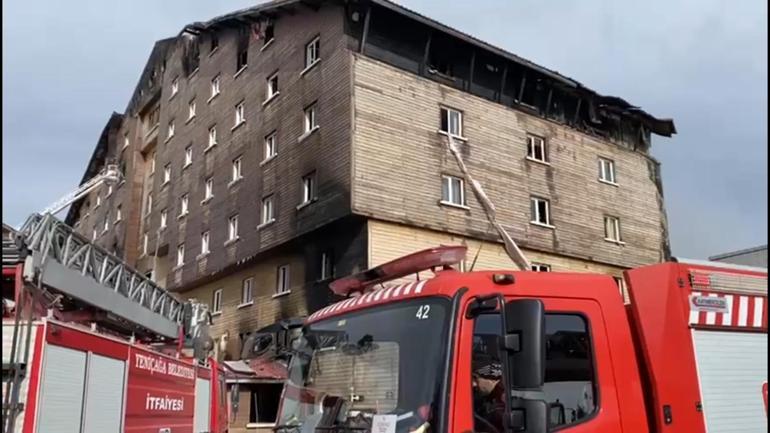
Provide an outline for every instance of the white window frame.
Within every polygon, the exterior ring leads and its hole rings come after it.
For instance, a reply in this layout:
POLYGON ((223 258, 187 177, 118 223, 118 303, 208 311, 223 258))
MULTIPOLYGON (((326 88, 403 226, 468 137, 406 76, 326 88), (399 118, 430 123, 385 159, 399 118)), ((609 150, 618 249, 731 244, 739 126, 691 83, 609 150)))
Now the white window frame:
POLYGON ((442 181, 441 196, 440 203, 451 206, 467 208, 465 194, 464 190, 465 186, 464 187, 465 180, 461 177, 445 174, 441 176, 442 181), (452 200, 454 195, 455 181, 459 182, 459 196, 461 203, 456 203, 452 200), (447 186, 448 197, 445 198, 443 194, 445 183, 447 186))
POLYGON ((547 264, 532 262, 531 265, 531 271, 536 272, 551 272, 551 266, 547 264))
POLYGON ((464 129, 463 118, 464 116, 462 111, 450 107, 444 106, 440 106, 440 110, 441 114, 442 122, 446 121, 447 129, 443 131, 441 123, 439 126, 439 132, 446 135, 456 138, 460 139, 465 140, 463 129, 464 129), (453 113, 457 115, 458 123, 458 131, 454 132, 452 130, 452 117, 453 113))
POLYGON ((266 103, 270 101, 275 97, 279 95, 278 71, 273 74, 267 78, 266 84, 267 82, 266 89, 266 96, 265 101, 266 103))
POLYGON ((191 165, 193 156, 192 151, 192 145, 189 145, 189 146, 185 148, 185 157, 184 166, 185 168, 191 165))
POLYGON ((102 203, 102 198, 100 193, 97 193, 96 195, 96 199, 95 208, 98 208, 102 203))
POLYGON ((152 211, 153 203, 152 193, 148 193, 146 200, 146 210, 145 215, 149 215, 152 211))
POLYGON ((122 219, 122 205, 118 204, 116 207, 116 212, 115 223, 119 223, 122 219))
POLYGON ((196 115, 197 105, 195 99, 192 99, 188 104, 188 121, 192 119, 197 116, 196 115))
POLYGON ((183 242, 177 246, 177 248, 176 267, 180 267, 184 265, 185 246, 183 242))
POLYGON ((209 128, 208 135, 208 144, 207 148, 210 148, 218 144, 217 139, 217 132, 216 125, 214 125, 209 128))
POLYGON ((124 141, 123 148, 126 148, 130 146, 130 142, 129 135, 130 134, 126 133, 124 135, 124 141))
POLYGON ((530 223, 536 225, 546 227, 553 228, 551 216, 550 204, 550 200, 541 197, 531 196, 530 199, 530 223), (545 203, 545 217, 544 215, 545 222, 540 221, 541 217, 539 203, 545 203))
POLYGON ((235 107, 235 119, 234 128, 239 126, 246 122, 245 115, 245 101, 240 101, 242 102, 237 103, 235 107))
POLYGON ((148 234, 146 233, 143 234, 142 250, 142 254, 143 256, 148 254, 149 238, 148 234))
POLYGON ((241 302, 239 307, 251 305, 253 304, 253 297, 254 277, 249 277, 242 280, 241 297, 241 302))
POLYGON ((231 166, 231 180, 230 185, 242 179, 242 162, 243 156, 239 156, 233 160, 231 166))
POLYGON ((271 223, 275 221, 275 206, 274 195, 270 194, 262 199, 261 208, 261 222, 260 227, 271 223))
POLYGON ((106 197, 110 197, 113 192, 113 188, 112 184, 108 184, 107 187, 106 197))
POLYGON ((607 158, 599 157, 599 181, 613 185, 617 185, 616 179, 616 175, 615 164, 613 160, 607 158))
POLYGON ((210 231, 206 231, 201 234, 201 257, 210 253, 210 231))
POLYGON ((109 224, 109 214, 106 214, 104 218, 103 227, 103 228, 102 232, 105 233, 110 230, 109 229, 110 225, 109 224))
POLYGON ((176 95, 179 91, 179 79, 180 78, 176 77, 172 80, 171 85, 171 93, 170 97, 172 97, 176 95))
POLYGON ((222 303, 223 289, 216 289, 212 295, 212 306, 211 310, 212 314, 220 314, 222 311, 222 303))
POLYGON ((549 160, 547 152, 548 147, 545 138, 534 134, 526 133, 527 149, 527 155, 526 159, 537 162, 542 163, 549 164, 549 160), (539 148, 542 158, 538 158, 536 150, 539 148))
POLYGON ((302 200, 301 205, 305 205, 310 203, 315 200, 316 192, 316 172, 312 172, 302 177, 302 200))
POLYGON ((304 135, 307 135, 319 128, 317 120, 317 103, 314 102, 306 107, 303 111, 303 127, 304 135))
POLYGON ((95 227, 94 226, 92 233, 92 240, 96 240, 98 237, 98 229, 95 227))
POLYGON ((620 218, 615 216, 609 215, 604 215, 603 219, 604 223, 604 240, 611 242, 621 244, 623 243, 621 232, 620 218))
POLYGON ((168 184, 171 180, 171 164, 169 163, 164 166, 163 177, 163 181, 162 185, 164 185, 168 184))
POLYGON ((160 213, 160 226, 159 226, 161 230, 167 228, 168 217, 168 213, 167 209, 163 209, 160 213))
POLYGON ((156 159, 157 153, 155 152, 153 152, 151 156, 150 163, 150 169, 149 173, 152 174, 156 173, 155 172, 156 166, 156 159))
POLYGON ((166 141, 167 141, 173 138, 175 134, 175 124, 173 120, 169 122, 167 132, 167 136, 166 141))
POLYGON ((227 242, 233 242, 239 239, 238 229, 238 225, 239 215, 237 214, 228 218, 228 238, 227 242))
POLYGON ((285 264, 277 267, 276 281, 276 285, 274 297, 283 295, 287 294, 291 292, 290 279, 290 264, 285 264))
POLYGON ((270 160, 276 156, 277 156, 277 132, 272 132, 264 138, 264 157, 263 162, 270 160))
POLYGON ((305 45, 305 70, 309 70, 313 66, 320 60, 320 35, 318 35, 305 45))
POLYGON ((187 215, 189 212, 189 194, 185 194, 181 196, 180 201, 180 213, 179 217, 183 217, 187 215))
POLYGON ((209 177, 204 180, 204 202, 209 200, 213 198, 214 194, 213 193, 213 177, 209 177))
POLYGON ((210 101, 214 98, 221 93, 220 86, 220 75, 216 75, 211 81, 210 85, 210 89, 211 93, 209 100, 210 101))

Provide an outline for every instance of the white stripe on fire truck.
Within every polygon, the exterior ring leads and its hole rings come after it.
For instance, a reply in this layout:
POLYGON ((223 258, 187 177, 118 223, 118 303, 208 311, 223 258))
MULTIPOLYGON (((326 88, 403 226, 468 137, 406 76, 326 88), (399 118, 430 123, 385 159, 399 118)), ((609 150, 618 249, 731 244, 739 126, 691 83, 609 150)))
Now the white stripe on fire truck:
POLYGON ((417 287, 415 289, 415 294, 420 294, 423 288, 426 283, 426 280, 423 280, 417 283, 417 287))
POLYGON ((763 319, 763 303, 764 299, 761 297, 754 297, 754 308, 753 323, 753 327, 761 327, 763 319))
MULTIPOLYGON (((698 324, 699 322, 699 311, 696 310, 691 307, 690 310, 690 314, 689 323, 692 324, 698 324)), ((701 295, 701 292, 692 292, 692 296, 696 297, 701 295)))
POLYGON ((727 312, 722 315, 722 326, 731 326, 732 322, 733 300, 733 295, 725 295, 725 298, 727 306, 727 312))
POLYGON ((400 293, 406 285, 404 284, 403 284, 396 286, 396 287, 392 295, 394 298, 399 296, 400 293))
POLYGON ((739 299, 738 326, 745 327, 748 323, 748 308, 749 298, 746 296, 740 296, 739 299))
POLYGON ((387 288, 383 295, 383 299, 386 300, 390 298, 390 295, 395 288, 395 286, 391 286, 387 288))

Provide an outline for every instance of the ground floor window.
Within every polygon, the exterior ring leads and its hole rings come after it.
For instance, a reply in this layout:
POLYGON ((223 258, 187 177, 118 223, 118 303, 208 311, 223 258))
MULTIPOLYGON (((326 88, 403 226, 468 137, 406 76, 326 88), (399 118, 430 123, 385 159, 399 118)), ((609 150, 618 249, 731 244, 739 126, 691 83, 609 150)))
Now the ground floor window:
POLYGON ((250 393, 249 424, 273 424, 276 422, 279 403, 283 385, 282 383, 263 383, 251 385, 250 393))

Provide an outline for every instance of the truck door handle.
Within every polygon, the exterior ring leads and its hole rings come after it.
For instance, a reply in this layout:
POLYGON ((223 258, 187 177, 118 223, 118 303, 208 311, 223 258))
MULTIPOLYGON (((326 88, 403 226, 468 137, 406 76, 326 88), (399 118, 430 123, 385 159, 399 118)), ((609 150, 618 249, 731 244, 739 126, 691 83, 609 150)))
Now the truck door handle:
POLYGON ((663 408, 664 423, 667 425, 672 423, 673 421, 671 405, 664 405, 663 408))

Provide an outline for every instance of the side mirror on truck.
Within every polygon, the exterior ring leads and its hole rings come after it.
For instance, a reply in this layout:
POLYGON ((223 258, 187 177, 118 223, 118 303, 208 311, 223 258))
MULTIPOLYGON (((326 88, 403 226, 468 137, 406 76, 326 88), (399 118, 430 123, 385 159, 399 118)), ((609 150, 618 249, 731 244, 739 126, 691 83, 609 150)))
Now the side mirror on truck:
POLYGON ((545 313, 542 301, 535 299, 520 299, 505 303, 502 310, 503 326, 503 338, 502 345, 506 353, 503 362, 503 367, 508 393, 507 405, 509 412, 507 427, 510 432, 544 433, 548 431, 549 417, 549 407, 546 401, 542 399, 545 379, 546 346, 545 323, 545 313))

